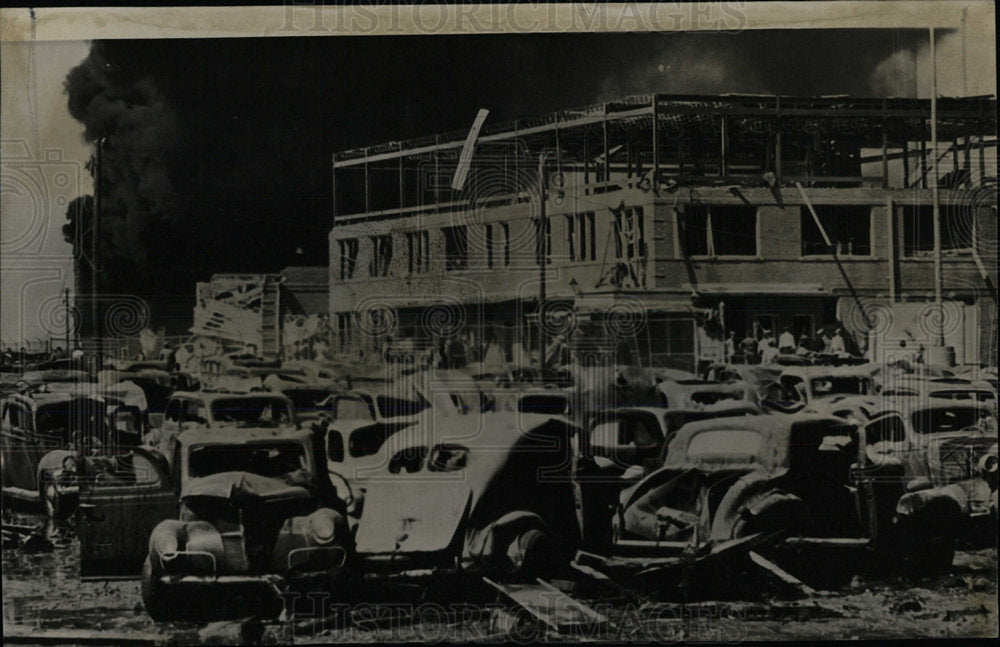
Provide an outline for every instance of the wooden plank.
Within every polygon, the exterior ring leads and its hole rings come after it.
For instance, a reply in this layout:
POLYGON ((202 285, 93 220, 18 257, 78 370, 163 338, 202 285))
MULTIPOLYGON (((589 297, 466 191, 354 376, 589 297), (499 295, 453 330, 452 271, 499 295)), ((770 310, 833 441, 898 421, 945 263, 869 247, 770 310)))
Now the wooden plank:
POLYGON ((126 632, 62 629, 41 630, 34 627, 5 624, 3 630, 3 643, 8 644, 60 645, 72 644, 83 645, 150 645, 163 644, 170 638, 165 635, 132 631, 126 632))
POLYGON ((549 583, 539 580, 535 583, 518 585, 497 583, 484 576, 483 581, 501 593, 509 600, 558 633, 580 633, 584 631, 590 632, 603 630, 607 625, 607 618, 549 583))
POLYGON ((759 554, 751 550, 748 554, 752 562, 775 576, 780 580, 790 585, 806 595, 814 595, 816 591, 759 554))

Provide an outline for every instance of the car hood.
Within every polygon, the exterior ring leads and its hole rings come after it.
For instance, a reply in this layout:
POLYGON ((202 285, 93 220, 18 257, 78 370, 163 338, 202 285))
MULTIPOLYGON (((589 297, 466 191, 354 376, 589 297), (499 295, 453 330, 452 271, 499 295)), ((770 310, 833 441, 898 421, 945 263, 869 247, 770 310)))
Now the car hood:
POLYGON ((285 480, 267 477, 248 472, 222 472, 203 477, 193 478, 185 484, 181 498, 186 499, 198 497, 230 500, 235 503, 248 502, 312 498, 312 493, 304 486, 291 484, 285 480))

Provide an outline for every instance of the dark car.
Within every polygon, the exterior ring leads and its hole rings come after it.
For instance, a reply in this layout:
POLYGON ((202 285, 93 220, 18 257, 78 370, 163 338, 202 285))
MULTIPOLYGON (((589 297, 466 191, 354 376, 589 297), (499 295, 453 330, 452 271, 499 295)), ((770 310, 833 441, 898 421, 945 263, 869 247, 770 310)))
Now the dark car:
POLYGON ((280 609, 279 594, 290 588, 313 590, 334 588, 352 546, 343 510, 326 474, 321 442, 310 431, 267 429, 243 429, 239 435, 217 430, 190 430, 177 436, 173 469, 157 452, 141 447, 130 456, 130 464, 113 472, 104 483, 91 485, 81 496, 81 512, 78 523, 81 546, 81 575, 87 579, 134 575, 141 568, 143 605, 153 619, 208 617, 222 613, 230 599, 248 599, 273 613, 280 609))

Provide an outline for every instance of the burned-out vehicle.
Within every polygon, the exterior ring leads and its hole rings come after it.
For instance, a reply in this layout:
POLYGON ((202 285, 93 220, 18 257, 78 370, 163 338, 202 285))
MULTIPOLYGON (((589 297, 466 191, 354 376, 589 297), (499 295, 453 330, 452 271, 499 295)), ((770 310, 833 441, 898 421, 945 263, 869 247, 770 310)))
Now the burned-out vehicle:
POLYGON ((99 392, 92 392, 88 389, 71 388, 64 390, 38 390, 10 394, 0 403, 2 467, 3 495, 38 505, 44 502, 47 488, 55 482, 64 483, 72 471, 69 466, 78 456, 113 455, 124 451, 138 443, 137 428, 141 427, 141 413, 120 399, 106 398, 99 392))
POLYGON ((715 404, 721 401, 740 401, 752 404, 757 404, 757 392, 749 383, 741 381, 729 381, 725 382, 692 379, 688 380, 666 380, 658 384, 656 388, 657 406, 679 409, 701 407, 715 404))
POLYGON ((677 409, 657 407, 625 407, 606 411, 593 418, 590 422, 584 450, 585 457, 592 458, 604 467, 613 464, 623 469, 635 465, 653 469, 662 465, 666 448, 675 433, 689 422, 727 416, 754 415, 762 413, 759 408, 745 401, 722 400, 714 404, 692 409, 677 409))
POLYGON ((872 395, 876 394, 876 386, 870 369, 863 366, 812 366, 808 367, 790 367, 784 370, 779 378, 782 402, 776 402, 778 410, 798 410, 804 408, 811 412, 819 411, 818 407, 849 396, 872 395))
POLYGON ((171 470, 156 452, 142 447, 131 455, 131 469, 119 472, 120 481, 90 488, 82 494, 79 530, 81 545, 81 575, 92 578, 134 574, 140 563, 143 605, 153 619, 210 617, 232 599, 249 600, 257 613, 277 612, 280 608, 279 594, 287 589, 334 590, 352 547, 343 507, 327 477, 320 439, 308 430, 246 429, 240 435, 214 430, 188 430, 174 439, 176 460, 171 470))
POLYGON ((146 442, 154 446, 172 462, 173 439, 184 430, 201 428, 225 430, 241 430, 245 428, 270 427, 275 428, 294 428, 298 426, 291 400, 282 394, 266 392, 246 393, 200 391, 196 392, 177 392, 173 394, 167 404, 162 425, 147 437, 146 442))
POLYGON ((640 547, 657 551, 676 552, 758 536, 775 537, 768 549, 779 555, 811 553, 810 558, 797 563, 800 568, 812 569, 819 581, 842 583, 850 573, 836 551, 859 548, 877 566, 917 566, 930 575, 950 566, 953 553, 941 549, 954 544, 953 516, 934 517, 934 505, 921 509, 906 498, 899 482, 882 478, 887 474, 870 469, 857 426, 836 418, 798 414, 724 418, 691 423, 680 430, 671 442, 663 466, 622 492, 612 520, 612 551, 640 547))
POLYGON ((357 389, 349 392, 332 395, 324 405, 329 419, 327 434, 327 456, 330 471, 352 480, 358 471, 372 464, 386 439, 417 422, 422 411, 428 409, 430 403, 410 397, 411 391, 399 385, 388 385, 382 388, 357 389))
POLYGON ((563 418, 529 414, 496 413, 483 416, 452 416, 443 420, 428 411, 420 423, 389 438, 378 454, 378 464, 352 485, 354 498, 363 497, 363 505, 355 505, 357 565, 362 572, 413 574, 433 572, 487 574, 505 579, 530 581, 568 562, 579 539, 573 488, 570 477, 573 457, 570 440, 578 429, 563 418))
POLYGON ((990 406, 997 413, 997 393, 989 383, 983 380, 972 380, 959 377, 930 377, 902 375, 886 382, 878 393, 885 397, 908 397, 948 399, 959 401, 981 402, 990 406))
POLYGON ((838 419, 806 416, 764 416, 719 417, 682 426, 668 446, 663 466, 622 492, 613 522, 616 540, 695 543, 709 539, 724 540, 762 531, 797 530, 824 537, 860 534, 852 494, 848 486, 849 468, 854 459, 850 446, 853 427, 838 419))
POLYGON ((940 535, 931 545, 921 547, 925 551, 924 560, 941 569, 944 563, 950 563, 956 539, 970 539, 995 543, 997 521, 997 421, 990 405, 972 402, 959 402, 949 399, 918 399, 894 398, 889 408, 873 411, 861 434, 861 462, 866 473, 900 489, 900 517, 906 532, 927 533, 930 529, 940 535))

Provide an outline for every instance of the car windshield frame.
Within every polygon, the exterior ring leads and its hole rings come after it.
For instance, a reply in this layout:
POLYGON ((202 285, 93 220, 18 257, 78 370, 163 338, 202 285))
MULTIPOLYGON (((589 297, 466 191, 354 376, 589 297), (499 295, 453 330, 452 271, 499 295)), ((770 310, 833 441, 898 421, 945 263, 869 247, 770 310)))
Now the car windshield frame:
POLYGON ((188 451, 187 460, 187 473, 190 478, 202 478, 225 472, 246 472, 269 478, 281 479, 301 470, 310 473, 308 448, 300 442, 285 440, 277 440, 269 443, 233 444, 205 444, 192 446, 188 451), (259 465, 251 465, 253 461, 267 461, 270 468, 279 467, 283 461, 290 469, 285 470, 269 469, 262 470, 259 465), (221 465, 218 469, 199 470, 200 463, 215 458, 212 462, 221 465), (268 457, 261 459, 261 452, 268 452, 268 457), (296 466, 292 467, 291 458, 298 461, 296 466), (246 461, 234 460, 238 456, 246 461))
POLYGON ((990 416, 988 411, 972 406, 954 405, 919 409, 912 412, 909 417, 910 424, 916 434, 922 436, 930 436, 939 434, 959 432, 970 429, 978 429, 980 420, 990 416), (946 428, 942 428, 942 416, 960 411, 969 416, 965 421, 960 420, 956 423, 950 423, 946 428))
POLYGON ((824 397, 840 395, 869 395, 871 391, 871 379, 864 376, 827 375, 827 376, 814 377, 809 379, 809 384, 810 392, 816 397, 824 397), (831 382, 831 389, 824 391, 819 391, 816 384, 823 381, 827 381, 831 382), (857 384, 858 389, 845 389, 844 385, 850 382, 857 384))
POLYGON ((748 464, 756 464, 761 450, 764 446, 766 436, 761 431, 754 429, 708 429, 695 434, 689 439, 685 452, 685 462, 691 463, 706 462, 718 462, 748 464), (755 447, 746 451, 734 451, 733 446, 733 438, 736 433, 746 438, 753 437, 755 441, 755 447), (706 439, 714 437, 718 440, 723 440, 722 436, 728 436, 718 447, 719 451, 700 451, 692 452, 692 447, 698 448, 706 439))
POLYGON ((221 425, 232 424, 245 427, 276 427, 294 423, 294 414, 288 402, 281 398, 270 395, 263 394, 258 396, 246 397, 219 398, 212 400, 209 404, 209 409, 214 422, 221 425), (263 419, 264 411, 269 408, 271 412, 271 420, 263 419), (249 415, 242 416, 233 414, 245 414, 249 412, 257 411, 256 417, 249 415), (283 416, 278 417, 274 414, 279 411, 285 412, 283 416), (258 410, 257 403, 261 403, 258 410))

